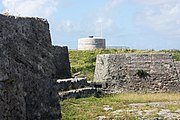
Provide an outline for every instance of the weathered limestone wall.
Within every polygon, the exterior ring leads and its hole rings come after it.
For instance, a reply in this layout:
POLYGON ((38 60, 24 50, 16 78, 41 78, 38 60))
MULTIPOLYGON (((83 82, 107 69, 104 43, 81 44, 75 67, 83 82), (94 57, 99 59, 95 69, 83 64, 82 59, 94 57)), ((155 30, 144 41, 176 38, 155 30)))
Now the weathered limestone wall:
POLYGON ((174 61, 175 65, 177 71, 178 77, 180 80, 180 61, 176 61, 175 62, 174 61))
POLYGON ((63 79, 65 78, 69 78, 71 77, 70 66, 69 57, 68 48, 65 46, 60 47, 62 46, 53 46, 52 51, 52 52, 54 56, 53 63, 55 64, 56 72, 56 76, 54 77, 63 79))
POLYGON ((146 92, 171 92, 171 91, 175 92, 180 90, 180 84, 178 74, 179 74, 176 65, 172 58, 172 54, 108 54, 104 55, 99 55, 97 56, 95 73, 94 80, 97 81, 101 82, 105 82, 107 84, 104 84, 104 88, 111 91, 112 92, 129 92, 133 91, 146 92))
POLYGON ((58 100, 58 96, 56 88, 55 89, 56 80, 54 80, 54 76, 56 76, 56 68, 53 62, 54 57, 52 53, 51 54, 52 48, 50 34, 49 30, 49 26, 46 20, 41 19, 37 18, 17 18, 9 16, 10 17, 0 15, 0 112, 0 120, 56 120, 60 118, 60 108, 58 100))

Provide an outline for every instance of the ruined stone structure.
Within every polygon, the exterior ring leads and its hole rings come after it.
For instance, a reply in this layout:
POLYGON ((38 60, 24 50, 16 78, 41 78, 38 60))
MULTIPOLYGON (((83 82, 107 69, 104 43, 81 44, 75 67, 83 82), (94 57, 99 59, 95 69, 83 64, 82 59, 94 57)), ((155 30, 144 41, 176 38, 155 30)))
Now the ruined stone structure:
POLYGON ((91 84, 93 83, 88 82, 86 78, 69 78, 67 79, 59 79, 57 80, 58 84, 58 88, 59 94, 61 100, 69 98, 82 98, 92 96, 100 96, 102 93, 101 89, 99 89, 94 85, 91 84))
POLYGON ((180 62, 174 62, 171 54, 107 54, 103 55, 99 55, 97 56, 95 73, 94 80, 103 83, 103 88, 109 92, 132 92, 130 91, 137 92, 176 92, 180 91, 179 73, 180 63, 180 62))
POLYGON ((53 62, 55 65, 56 70, 56 74, 55 78, 56 78, 60 79, 59 78, 63 79, 65 78, 69 78, 71 77, 70 68, 69 56, 68 49, 66 46, 61 47, 59 46, 53 46, 52 51, 52 52, 54 56, 53 62))
POLYGON ((70 76, 69 63, 67 52, 67 48, 52 47, 50 35, 48 22, 46 20, 37 18, 16 18, 12 16, 8 16, 0 15, 0 112, 0 120, 56 120, 61 118, 59 102, 57 91, 56 84, 57 77, 64 78, 70 76), (63 69, 66 72, 65 77, 63 69), (64 64, 63 61, 67 61, 64 64), (61 59, 62 56, 63 62, 61 59), (66 54, 66 56, 63 55, 66 54))

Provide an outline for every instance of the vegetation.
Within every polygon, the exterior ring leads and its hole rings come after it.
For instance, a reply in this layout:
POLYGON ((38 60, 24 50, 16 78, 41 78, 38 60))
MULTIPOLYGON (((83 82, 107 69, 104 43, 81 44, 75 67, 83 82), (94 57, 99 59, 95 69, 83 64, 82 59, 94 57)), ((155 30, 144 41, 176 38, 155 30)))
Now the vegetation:
POLYGON ((140 70, 137 71, 136 75, 140 76, 138 77, 140 78, 144 78, 145 79, 149 76, 150 78, 150 75, 145 71, 140 69, 140 70))
MULTIPOLYGON (((137 118, 136 114, 133 114, 132 111, 128 111, 128 110, 137 109, 141 111, 151 110, 155 110, 168 109, 172 112, 176 110, 180 109, 180 105, 173 104, 173 105, 168 104, 166 105, 160 106, 162 105, 156 106, 152 106, 148 105, 140 106, 134 107, 136 106, 131 106, 128 104, 140 103, 157 102, 163 102, 180 101, 180 94, 174 93, 167 93, 149 94, 145 94, 128 93, 124 94, 117 94, 107 95, 102 98, 97 98, 93 97, 76 99, 68 99, 61 102, 62 114, 63 117, 62 120, 76 120, 74 119, 81 120, 96 120, 96 117, 101 116, 107 116, 113 119, 113 118, 119 116, 118 120, 136 120, 137 118), (112 113, 118 110, 123 110, 122 109, 127 110, 123 112, 116 115, 112 113), (112 108, 113 109, 107 110, 103 110, 104 106, 108 106, 112 108)), ((158 116, 156 112, 154 112, 149 116, 147 117, 151 118, 156 117, 161 117, 162 119, 162 116, 158 116)))
MULTIPOLYGON (((87 98, 73 99, 68 99, 61 101, 62 117, 63 115, 62 120, 96 120, 98 116, 107 116, 109 120, 110 119, 125 120, 135 120, 139 119, 139 117, 135 112, 135 114, 130 110, 137 109, 143 113, 141 114, 145 114, 144 112, 148 110, 156 110, 149 115, 147 119, 149 118, 153 118, 157 117, 162 118, 164 117, 156 113, 163 109, 167 109, 171 111, 173 113, 175 113, 175 111, 180 109, 180 102, 178 105, 174 104, 168 104, 161 106, 152 106, 148 104, 150 102, 165 102, 180 101, 180 94, 176 93, 160 93, 152 94, 148 93, 148 94, 126 93, 124 94, 117 94, 105 95, 104 97, 100 98, 91 97, 87 98), (147 103, 147 105, 141 106, 130 106, 130 104, 134 104, 135 103, 141 103, 145 104, 147 103), (120 110, 126 110, 122 112, 115 115, 113 112, 120 110), (113 109, 107 110, 102 109, 106 106, 108 106, 113 109)), ((72 74, 80 72, 85 76, 86 76, 88 80, 92 80, 93 79, 95 67, 96 57, 99 54, 117 54, 134 53, 138 54, 139 53, 170 53, 173 55, 173 59, 177 61, 180 61, 180 51, 178 50, 162 50, 158 51, 150 50, 144 50, 124 49, 99 49, 95 50, 91 50, 83 51, 71 50, 70 49, 69 54, 71 65, 71 70, 72 74)), ((136 73, 140 77, 144 77, 148 75, 144 72, 145 71, 140 70, 136 73)))
POLYGON ((95 50, 87 50, 83 51, 77 50, 71 50, 70 49, 69 54, 71 65, 71 70, 72 74, 80 72, 85 76, 86 76, 88 80, 93 80, 94 73, 95 69, 96 56, 99 54, 117 54, 134 53, 172 53, 173 55, 173 59, 180 61, 180 51, 178 50, 163 50, 159 51, 149 50, 144 50, 126 49, 99 49, 95 50))
POLYGON ((173 54, 173 59, 176 61, 180 61, 180 50, 160 50, 159 52, 169 53, 173 54))

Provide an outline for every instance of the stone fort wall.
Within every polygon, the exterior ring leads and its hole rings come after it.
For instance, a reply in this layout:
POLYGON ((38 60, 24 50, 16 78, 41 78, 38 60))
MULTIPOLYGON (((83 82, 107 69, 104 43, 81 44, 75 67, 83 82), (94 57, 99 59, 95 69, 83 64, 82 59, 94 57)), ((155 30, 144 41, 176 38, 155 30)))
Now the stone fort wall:
POLYGON ((52 49, 53 57, 54 55, 53 62, 54 64, 56 69, 56 73, 54 77, 60 79, 69 78, 71 77, 70 66, 69 58, 68 47, 66 46, 53 46, 52 49))
POLYGON ((59 47, 52 47, 51 41, 48 22, 46 20, 37 18, 16 18, 12 16, 8 16, 0 15, 0 112, 0 120, 56 120, 61 118, 59 101, 57 89, 56 84, 57 77, 61 78, 65 78, 70 76, 68 53, 67 48, 59 47), (64 69, 66 73, 64 76, 63 71, 64 69), (60 66, 63 69, 59 69, 60 66))
POLYGON ((180 62, 174 62, 171 54, 106 54, 104 55, 99 55, 97 56, 95 73, 94 80, 95 81, 103 82, 104 84, 103 88, 110 92, 164 92, 176 92, 180 91, 179 73, 180 63, 180 62))

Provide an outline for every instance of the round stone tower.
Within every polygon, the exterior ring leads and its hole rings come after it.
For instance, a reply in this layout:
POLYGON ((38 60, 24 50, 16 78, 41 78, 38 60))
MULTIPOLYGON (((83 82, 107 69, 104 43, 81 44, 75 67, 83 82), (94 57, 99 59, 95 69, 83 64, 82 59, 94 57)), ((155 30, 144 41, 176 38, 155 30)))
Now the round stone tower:
POLYGON ((105 48, 105 38, 101 37, 88 36, 90 37, 86 38, 82 38, 78 39, 78 50, 90 50, 102 48, 105 48))

